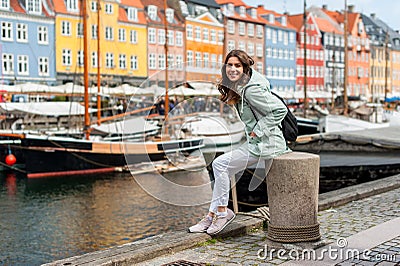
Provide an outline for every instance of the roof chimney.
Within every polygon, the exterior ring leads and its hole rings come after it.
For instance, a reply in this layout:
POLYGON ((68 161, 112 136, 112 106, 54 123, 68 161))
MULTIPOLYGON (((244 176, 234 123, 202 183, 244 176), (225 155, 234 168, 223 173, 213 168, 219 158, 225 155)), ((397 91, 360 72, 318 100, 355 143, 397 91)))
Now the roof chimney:
POLYGON ((348 5, 348 12, 353 13, 354 11, 355 6, 353 5, 348 5))
POLYGON ((262 4, 260 4, 256 7, 264 9, 264 5, 262 4))
POLYGON ((322 4, 322 9, 327 10, 328 8, 328 7, 325 3, 323 6, 322 4))
POLYGON ((374 19, 376 18, 376 14, 375 13, 371 13, 370 16, 373 20, 374 19))

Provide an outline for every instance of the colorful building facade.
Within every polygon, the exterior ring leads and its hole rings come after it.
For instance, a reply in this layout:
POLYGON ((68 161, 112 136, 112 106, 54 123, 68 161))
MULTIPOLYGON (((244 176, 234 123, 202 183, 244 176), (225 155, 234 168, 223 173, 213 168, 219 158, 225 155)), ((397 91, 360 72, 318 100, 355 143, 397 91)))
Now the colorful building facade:
POLYGON ((264 62, 265 68, 265 73, 271 83, 272 89, 274 90, 283 97, 289 98, 294 97, 294 94, 296 86, 296 28, 289 24, 287 20, 287 16, 275 12, 270 10, 266 10, 263 6, 259 5, 257 9, 258 14, 265 19, 265 44, 264 48, 265 52, 264 62))
POLYGON ((4 0, 0 6, 0 51, 2 64, 0 70, 1 79, 3 84, 14 84, 30 82, 44 84, 52 85, 56 83, 55 59, 54 54, 55 49, 54 44, 54 21, 52 12, 48 7, 46 2, 28 0, 25 7, 22 1, 14 0, 4 0))
POLYGON ((190 81, 192 80, 216 82, 220 75, 220 67, 222 62, 224 42, 224 27, 222 14, 218 4, 214 0, 200 1, 196 1, 186 0, 181 3, 182 14, 185 16, 186 26, 186 57, 185 61, 186 75, 186 80, 190 81))

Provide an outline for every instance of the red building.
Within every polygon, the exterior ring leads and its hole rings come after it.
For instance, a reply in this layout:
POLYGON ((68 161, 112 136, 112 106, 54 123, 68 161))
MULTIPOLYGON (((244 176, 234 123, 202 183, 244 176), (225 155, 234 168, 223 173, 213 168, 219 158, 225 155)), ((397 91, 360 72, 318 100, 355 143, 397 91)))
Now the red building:
POLYGON ((296 94, 302 101, 304 94, 304 89, 306 86, 307 98, 321 98, 322 92, 324 92, 324 49, 322 43, 322 36, 317 24, 316 19, 312 13, 307 13, 306 20, 306 40, 304 40, 304 15, 302 14, 288 16, 289 23, 295 27, 297 31, 297 61, 296 94), (307 60, 304 60, 305 56, 307 60))

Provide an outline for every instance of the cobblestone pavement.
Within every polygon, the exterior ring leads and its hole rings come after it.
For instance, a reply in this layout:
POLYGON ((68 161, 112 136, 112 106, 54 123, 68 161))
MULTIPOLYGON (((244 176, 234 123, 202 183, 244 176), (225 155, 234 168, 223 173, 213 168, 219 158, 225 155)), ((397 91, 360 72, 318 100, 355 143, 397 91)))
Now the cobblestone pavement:
MULTIPOLYGON (((400 189, 397 189, 360 200, 351 202, 345 205, 319 212, 318 217, 321 233, 325 242, 330 243, 335 242, 340 238, 346 238, 367 229, 398 217, 400 216, 400 189)), ((160 257, 144 262, 138 265, 160 265, 180 260, 201 263, 208 265, 279 265, 286 261, 273 256, 267 256, 260 250, 265 250, 266 238, 266 232, 261 229, 252 231, 249 235, 224 239, 213 239, 202 245, 192 249, 186 250, 170 255, 160 257)), ((349 265, 374 265, 380 263, 379 265, 400 265, 400 236, 393 236, 393 239, 379 245, 371 250, 371 252, 381 252, 386 249, 388 255, 392 254, 391 258, 380 262, 363 260, 364 261, 344 261, 337 265, 349 265), (386 262, 389 264, 381 264, 386 262)))

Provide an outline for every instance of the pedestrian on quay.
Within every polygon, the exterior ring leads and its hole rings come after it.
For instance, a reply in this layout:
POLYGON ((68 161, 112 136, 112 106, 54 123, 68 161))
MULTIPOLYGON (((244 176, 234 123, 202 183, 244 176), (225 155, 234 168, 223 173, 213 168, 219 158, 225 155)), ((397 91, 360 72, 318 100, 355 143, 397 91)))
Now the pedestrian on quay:
POLYGON ((246 137, 247 141, 239 148, 224 154, 218 157, 213 161, 212 166, 214 177, 214 183, 212 197, 208 214, 199 222, 191 227, 187 230, 192 233, 206 232, 211 235, 217 234, 225 228, 236 216, 234 212, 228 208, 230 185, 230 178, 243 171, 249 166, 256 164, 261 160, 266 160, 265 165, 266 171, 268 171, 273 158, 290 151, 283 136, 280 126, 281 122, 287 113, 287 109, 280 99, 271 94, 270 87, 270 83, 266 77, 252 68, 254 61, 248 54, 241 50, 232 50, 226 57, 221 70, 222 78, 219 82, 218 89, 221 94, 220 98, 223 102, 235 107, 241 120, 245 124, 246 137), (256 117, 255 110, 263 116, 256 117))

